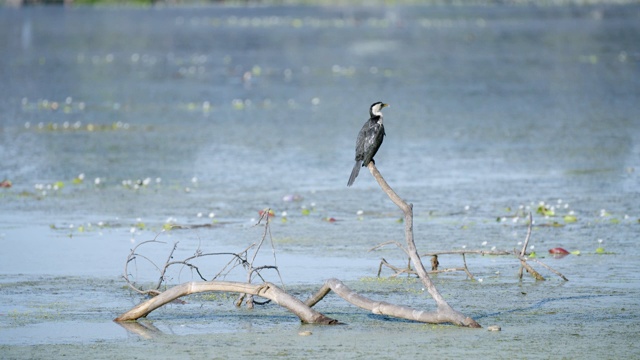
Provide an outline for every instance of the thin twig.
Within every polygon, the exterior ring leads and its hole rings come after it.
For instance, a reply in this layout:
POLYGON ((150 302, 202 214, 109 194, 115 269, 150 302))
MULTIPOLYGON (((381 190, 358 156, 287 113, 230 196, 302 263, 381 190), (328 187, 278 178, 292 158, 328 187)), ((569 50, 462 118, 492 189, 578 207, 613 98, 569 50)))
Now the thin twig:
POLYGON ((566 281, 569 281, 564 275, 557 271, 552 268, 541 261, 537 260, 539 259, 532 258, 529 260, 532 260, 541 265, 550 271, 554 273, 566 281))
POLYGON ((471 280, 475 280, 475 279, 471 273, 468 269, 468 266, 467 266, 465 254, 463 253, 462 255, 464 267, 464 270, 467 274, 471 280))
MULTIPOLYGON (((264 242, 268 232, 269 224, 269 216, 271 209, 267 207, 262 213, 258 221, 254 226, 258 226, 264 218, 266 219, 264 227, 265 227, 262 237, 255 250, 251 259, 248 263, 247 279, 247 283, 251 283, 252 277, 254 270, 253 264, 259 251, 261 247, 264 242)), ((242 294, 240 298, 246 298, 246 303, 248 308, 252 309, 254 304, 253 295, 249 294, 242 294)), ((257 276, 261 277, 258 271, 257 276)))
POLYGON ((165 275, 168 268, 168 265, 173 257, 173 254, 177 248, 178 242, 176 241, 173 246, 172 250, 170 252, 163 268, 160 275, 158 283, 156 287, 157 291, 160 287, 164 279, 164 275, 165 275))
POLYGON ((234 258, 230 259, 228 263, 214 276, 212 280, 216 280, 218 277, 222 276, 223 278, 233 270, 237 266, 241 265, 247 267, 248 263, 246 259, 249 250, 257 244, 253 243, 239 253, 233 254, 234 258), (229 269, 223 274, 228 267, 235 262, 235 265, 229 269))
POLYGON ((368 250, 368 252, 374 251, 379 249, 387 245, 388 245, 392 244, 397 246, 399 248, 406 253, 407 253, 407 251, 404 246, 400 243, 392 240, 392 241, 385 242, 377 245, 368 250))
MULTIPOLYGON (((521 258, 523 258, 526 252, 526 249, 530 239, 531 235, 533 221, 532 220, 532 214, 533 213, 529 212, 529 221, 527 233, 523 246, 519 256, 521 258)), ((523 276, 523 269, 525 266, 521 259, 521 266, 519 270, 518 276, 521 280, 523 276)))

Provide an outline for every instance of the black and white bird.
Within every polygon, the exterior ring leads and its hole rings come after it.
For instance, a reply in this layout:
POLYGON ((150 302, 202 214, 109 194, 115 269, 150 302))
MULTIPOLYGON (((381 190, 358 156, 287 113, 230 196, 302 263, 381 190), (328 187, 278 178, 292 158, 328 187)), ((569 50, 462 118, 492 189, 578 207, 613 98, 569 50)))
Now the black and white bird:
POLYGON ((390 105, 380 102, 376 102, 370 106, 370 117, 359 132, 356 142, 355 155, 355 164, 352 170, 351 175, 346 186, 351 186, 354 182, 360 171, 360 167, 364 167, 368 166, 369 162, 374 161, 373 158, 375 156, 383 141, 385 134, 383 123, 383 116, 380 110, 390 105))

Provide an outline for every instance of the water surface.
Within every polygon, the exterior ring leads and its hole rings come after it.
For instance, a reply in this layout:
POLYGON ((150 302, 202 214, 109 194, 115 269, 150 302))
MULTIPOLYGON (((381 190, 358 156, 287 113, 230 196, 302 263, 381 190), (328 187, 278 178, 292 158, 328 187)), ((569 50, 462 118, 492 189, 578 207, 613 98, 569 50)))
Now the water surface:
MULTIPOLYGON (((100 358, 114 351, 217 357, 262 355, 299 358, 301 348, 311 358, 339 348, 355 357, 382 356, 393 339, 398 357, 436 350, 448 358, 481 353, 510 358, 515 351, 525 357, 638 357, 638 254, 640 127, 639 6, 599 6, 471 7, 426 6, 360 7, 38 8, 1 9, 0 174, 14 185, 0 192, 0 331, 1 348, 13 357, 39 357, 50 353, 80 357, 90 346, 100 358), (469 256, 466 261, 479 281, 471 282, 462 273, 437 275, 436 282, 452 305, 486 325, 502 325, 501 333, 408 323, 371 315, 331 298, 320 310, 349 324, 348 328, 312 327, 313 337, 298 337, 299 321, 275 306, 250 311, 234 309, 229 298, 192 297, 185 306, 173 305, 153 313, 145 323, 151 330, 140 338, 110 320, 140 301, 119 279, 130 248, 156 236, 167 244, 145 247, 147 255, 162 264, 175 240, 180 242, 175 257, 188 257, 200 249, 206 252, 237 252, 262 238, 264 228, 255 226, 260 209, 275 209, 271 229, 282 279, 302 299, 329 277, 338 277, 373 297, 428 309, 432 304, 417 282, 373 282, 381 256, 400 265, 406 261, 395 248, 369 252, 377 243, 402 240, 401 215, 364 169, 352 188, 347 188, 356 133, 367 118, 369 104, 379 100, 392 104, 385 112, 386 138, 376 159, 378 168, 400 195, 414 204, 416 241, 421 252, 456 249, 519 248, 526 234, 525 212, 534 212, 533 249, 540 257, 557 245, 580 253, 561 260, 543 259, 571 280, 566 283, 542 269, 549 282, 517 281, 518 264, 510 258, 469 256), (214 226, 161 232, 166 224, 214 226), (555 215, 546 217, 535 212, 542 204, 555 215)), ((228 259, 209 258, 198 264, 213 275, 228 259)), ((153 283, 158 277, 140 262, 139 281, 153 283)), ((192 273, 183 269, 170 275, 173 282, 192 280, 192 273)), ((441 256, 441 266, 461 266, 459 256, 441 256)), ((272 264, 270 237, 258 261, 272 264)), ((242 271, 231 273, 228 280, 246 280, 242 271)))

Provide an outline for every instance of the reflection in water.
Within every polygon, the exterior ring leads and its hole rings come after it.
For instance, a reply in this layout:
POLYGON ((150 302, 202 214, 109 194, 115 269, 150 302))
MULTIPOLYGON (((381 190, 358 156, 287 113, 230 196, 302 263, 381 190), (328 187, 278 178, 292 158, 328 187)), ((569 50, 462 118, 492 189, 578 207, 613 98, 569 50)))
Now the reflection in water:
POLYGON ((129 321, 125 322, 115 322, 121 326, 129 332, 139 336, 144 339, 151 339, 158 336, 163 334, 163 332, 153 325, 153 323, 149 321, 129 321))

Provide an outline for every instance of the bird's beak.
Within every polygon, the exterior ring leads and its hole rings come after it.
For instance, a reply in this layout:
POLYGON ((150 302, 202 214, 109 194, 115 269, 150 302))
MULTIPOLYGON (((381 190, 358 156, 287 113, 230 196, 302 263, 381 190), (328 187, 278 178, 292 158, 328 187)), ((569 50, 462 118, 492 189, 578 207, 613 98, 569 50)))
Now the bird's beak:
POLYGON ((384 104, 383 102, 382 107, 382 108, 387 107, 391 106, 388 104, 384 104))

